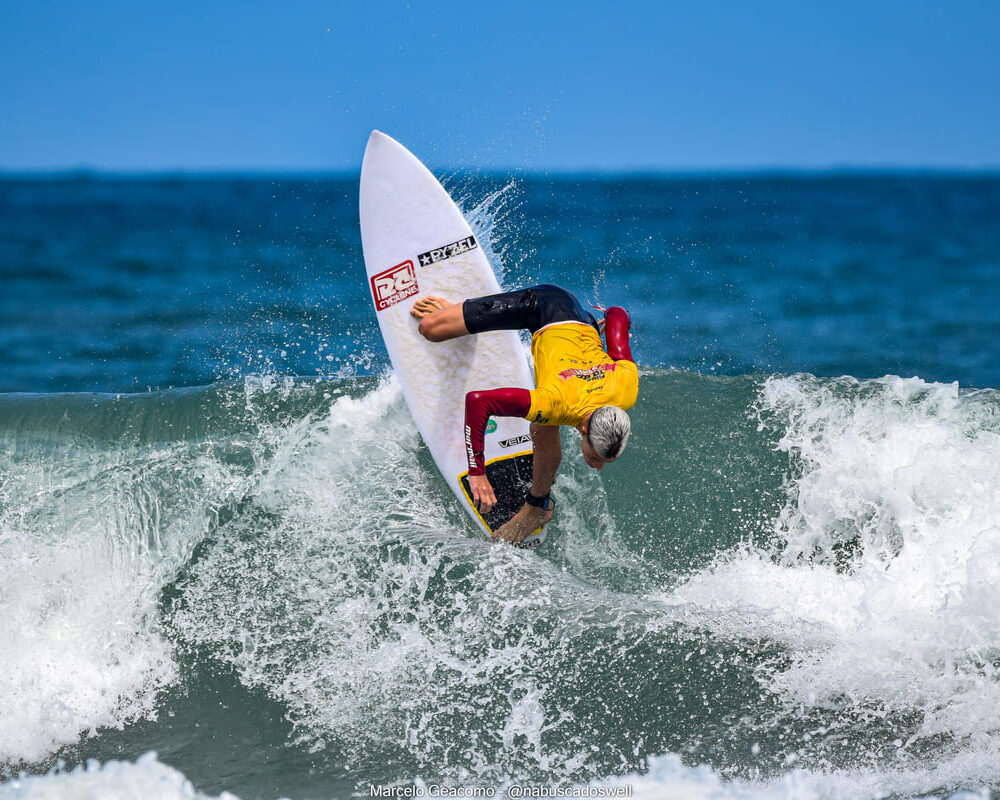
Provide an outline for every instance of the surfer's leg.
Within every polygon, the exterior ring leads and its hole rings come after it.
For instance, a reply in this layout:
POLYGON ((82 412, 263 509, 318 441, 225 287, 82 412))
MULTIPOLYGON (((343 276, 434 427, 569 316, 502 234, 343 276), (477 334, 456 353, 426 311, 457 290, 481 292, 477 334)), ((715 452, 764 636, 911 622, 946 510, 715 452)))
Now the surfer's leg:
POLYGON ((413 317, 420 320, 419 329, 420 334, 430 341, 437 342, 444 341, 468 334, 461 304, 454 304, 440 297, 429 295, 417 300, 412 307, 410 312, 413 317))
POLYGON ((584 311, 578 299, 563 288, 548 283, 508 292, 466 300, 463 306, 466 328, 471 333, 479 333, 487 331, 525 329, 533 334, 543 327, 551 324, 563 322, 581 322, 597 328, 597 322, 589 312, 584 311))
MULTIPOLYGON (((534 444, 533 471, 531 493, 537 497, 543 497, 549 494, 557 471, 561 461, 561 445, 558 426, 548 426, 531 423, 530 430, 534 444)), ((545 509, 525 503, 519 511, 504 525, 495 532, 495 538, 514 543, 519 543, 534 531, 551 520, 554 512, 551 507, 545 509)))
POLYGON ((465 324, 468 331, 475 334, 491 331, 526 329, 533 332, 539 328, 538 307, 535 288, 524 289, 492 295, 467 299, 463 304, 463 312, 465 324))
POLYGON ((540 327, 536 290, 531 288, 469 299, 460 304, 453 304, 443 298, 431 295, 418 299, 411 308, 411 315, 420 320, 419 333, 429 340, 436 342, 448 340, 471 333, 476 334, 488 331, 528 329, 533 332, 540 327))

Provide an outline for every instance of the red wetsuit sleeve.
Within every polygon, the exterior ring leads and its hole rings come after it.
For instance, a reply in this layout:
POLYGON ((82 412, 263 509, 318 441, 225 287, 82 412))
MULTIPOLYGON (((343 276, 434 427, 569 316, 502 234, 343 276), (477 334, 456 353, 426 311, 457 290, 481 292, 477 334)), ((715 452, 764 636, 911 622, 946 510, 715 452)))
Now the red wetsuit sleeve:
POLYGON ((490 390, 467 392, 465 404, 465 428, 464 433, 469 475, 485 475, 484 443, 485 431, 490 416, 526 417, 529 411, 531 402, 530 391, 520 388, 499 388, 490 390))
POLYGON ((613 361, 624 360, 633 361, 629 341, 630 318, 627 312, 621 307, 615 306, 607 309, 605 315, 605 335, 608 354, 613 361))

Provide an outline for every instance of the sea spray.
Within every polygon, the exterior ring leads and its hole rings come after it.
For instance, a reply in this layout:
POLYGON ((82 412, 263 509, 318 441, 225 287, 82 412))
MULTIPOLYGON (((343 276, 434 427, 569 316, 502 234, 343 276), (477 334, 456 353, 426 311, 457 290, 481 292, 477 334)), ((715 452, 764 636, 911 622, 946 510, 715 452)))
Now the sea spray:
POLYGON ((619 543, 602 496, 577 451, 567 451, 561 495, 565 508, 553 530, 567 541, 529 554, 490 543, 462 516, 420 442, 395 383, 390 381, 366 396, 337 398, 323 417, 296 429, 262 475, 250 505, 216 532, 213 543, 184 575, 169 625, 194 657, 232 668, 246 687, 263 691, 286 707, 299 745, 313 750, 326 766, 395 781, 417 774, 465 784, 520 778, 542 780, 592 776, 641 756, 632 736, 607 737, 609 713, 617 726, 638 726, 650 742, 664 742, 660 717, 675 702, 668 696, 642 704, 640 687, 622 677, 635 669, 639 680, 663 654, 679 661, 675 624, 651 620, 644 603, 595 583, 635 569, 641 561, 619 543), (590 565, 600 552, 608 564, 590 565))

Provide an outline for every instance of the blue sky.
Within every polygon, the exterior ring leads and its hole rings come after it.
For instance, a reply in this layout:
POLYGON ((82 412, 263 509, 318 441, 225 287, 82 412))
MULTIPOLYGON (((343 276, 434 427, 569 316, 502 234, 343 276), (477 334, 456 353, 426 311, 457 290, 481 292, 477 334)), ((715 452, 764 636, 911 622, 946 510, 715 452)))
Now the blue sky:
POLYGON ((401 140, 432 166, 543 170, 689 170, 789 167, 1000 167, 1000 2, 749 2, 431 2, 427 0, 352 2, 200 2, 0 0, 0 170, 90 167, 113 170, 358 170, 368 131, 377 127, 401 140))

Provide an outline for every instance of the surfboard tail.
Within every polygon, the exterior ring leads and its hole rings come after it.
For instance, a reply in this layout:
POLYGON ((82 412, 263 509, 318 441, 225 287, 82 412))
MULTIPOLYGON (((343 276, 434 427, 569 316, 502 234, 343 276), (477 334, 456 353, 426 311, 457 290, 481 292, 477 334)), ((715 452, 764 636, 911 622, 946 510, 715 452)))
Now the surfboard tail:
MULTIPOLYGON (((493 534, 511 519, 522 507, 531 485, 533 466, 533 455, 531 451, 527 451, 494 459, 485 465, 486 475, 494 489, 498 502, 485 516, 478 511, 473 503, 467 472, 460 474, 459 479, 467 501, 488 530, 493 534)), ((544 526, 535 531, 517 546, 525 548, 535 547, 544 540, 544 526)))

